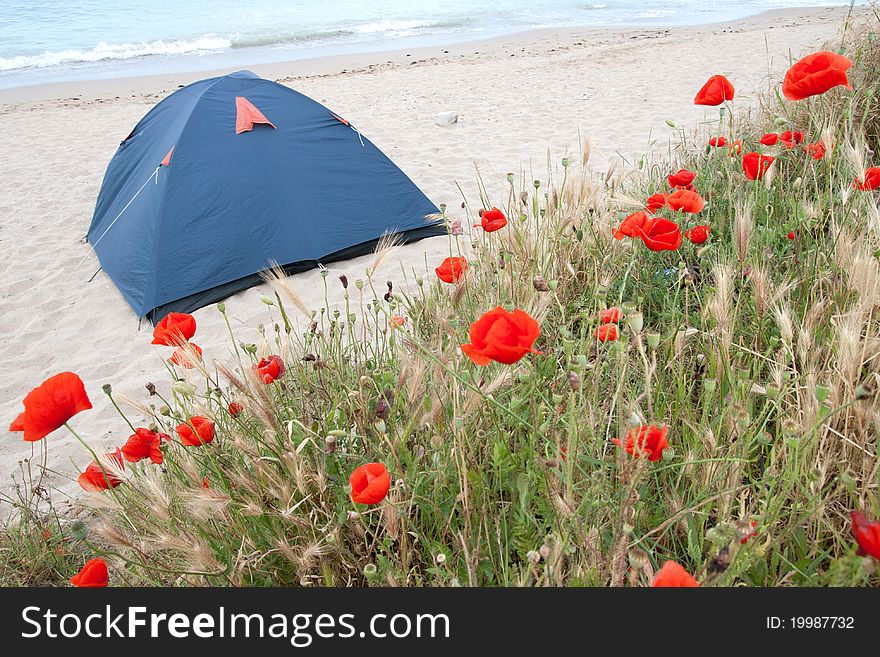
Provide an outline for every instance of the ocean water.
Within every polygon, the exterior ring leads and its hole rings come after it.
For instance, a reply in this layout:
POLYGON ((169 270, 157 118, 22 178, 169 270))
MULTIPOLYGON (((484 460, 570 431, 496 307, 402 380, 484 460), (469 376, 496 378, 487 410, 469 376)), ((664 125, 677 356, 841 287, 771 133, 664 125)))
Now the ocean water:
POLYGON ((481 2, 462 0, 49 0, 0 0, 0 88, 51 81, 136 75, 167 70, 200 70, 218 65, 268 62, 347 52, 375 51, 463 41, 542 27, 635 25, 646 26, 697 24, 743 17, 773 8, 848 5, 847 0, 571 0, 485 0, 481 2))

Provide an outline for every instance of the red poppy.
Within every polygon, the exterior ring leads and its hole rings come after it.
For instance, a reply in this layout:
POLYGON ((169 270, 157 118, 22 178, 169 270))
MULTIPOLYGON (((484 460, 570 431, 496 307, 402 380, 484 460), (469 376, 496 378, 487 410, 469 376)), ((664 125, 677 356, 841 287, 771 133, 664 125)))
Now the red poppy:
POLYGON ((195 354, 196 358, 201 362, 202 350, 196 343, 189 342, 184 345, 179 346, 174 352, 169 361, 174 364, 182 367, 186 369, 190 369, 194 367, 193 363, 190 359, 191 354, 195 354))
POLYGON ((480 216, 481 220, 481 224, 475 224, 474 227, 481 227, 487 232, 493 232, 502 228, 507 224, 507 220, 502 211, 494 207, 489 210, 482 210, 480 216))
POLYGON ((531 346, 540 334, 539 324, 529 315, 520 309, 509 312, 499 306, 487 312, 479 319, 471 325, 469 332, 471 343, 461 345, 461 349, 476 365, 485 366, 491 361, 507 364, 512 364, 518 361, 527 353, 542 354, 531 346))
POLYGON ((855 181, 854 186, 863 191, 869 191, 880 187, 880 167, 869 167, 865 171, 863 180, 857 179, 855 181))
POLYGON ((684 569, 681 565, 674 561, 668 560, 663 565, 656 575, 652 583, 652 587, 700 587, 700 585, 694 577, 684 569))
POLYGON ((722 136, 713 137, 708 140, 709 147, 724 147, 727 143, 726 137, 722 136))
POLYGON ((679 226, 675 223, 665 218, 660 217, 653 218, 643 227, 636 227, 636 236, 641 238, 646 246, 652 251, 675 250, 681 245, 682 237, 679 226))
POLYGON ((802 131, 785 131, 779 135, 779 140, 784 144, 786 148, 790 149, 804 141, 805 137, 805 133, 802 131))
POLYGON ((600 322, 603 324, 615 323, 619 322, 622 317, 622 310, 618 307, 611 307, 600 312, 599 315, 600 322))
POLYGON ((669 195, 661 192, 658 192, 648 197, 645 207, 646 211, 650 213, 653 213, 666 206, 667 199, 669 195))
POLYGON ((234 401, 229 404, 228 408, 229 412, 233 417, 237 416, 244 410, 244 406, 240 403, 234 401))
POLYGON ((82 380, 73 372, 62 372, 47 379, 27 394, 23 401, 24 411, 18 415, 8 429, 12 432, 23 432, 23 440, 30 442, 38 441, 62 426, 72 417, 82 411, 91 409, 92 405, 86 393, 82 380))
POLYGON ((837 86, 851 87, 848 80, 846 72, 853 64, 851 60, 839 54, 825 51, 820 51, 806 56, 794 64, 787 72, 783 80, 782 91, 786 98, 790 100, 801 100, 811 96, 823 94, 830 89, 837 86))
POLYGON ((393 328, 398 328, 404 326, 406 320, 405 317, 394 315, 389 321, 389 325, 393 328))
POLYGON ((468 268, 467 260, 463 257, 447 257, 442 262, 439 267, 435 268, 435 272, 440 280, 446 283, 457 283, 468 268))
POLYGON ((796 238, 796 234, 794 232, 790 232, 787 234, 787 238, 791 240, 793 240, 796 238))
MULTIPOLYGON (((93 461, 88 465, 86 469, 78 478, 78 482, 85 491, 98 492, 116 487, 122 483, 121 479, 115 475, 109 472, 107 468, 101 464, 93 461)), ((121 469, 124 469, 123 455, 121 450, 117 449, 114 453, 105 454, 105 458, 111 461, 121 469)))
POLYGON ((369 463, 360 466, 353 471, 350 476, 351 492, 351 499, 356 503, 370 505, 380 503, 386 496, 390 487, 390 474, 383 463, 369 463))
POLYGON ((96 558, 87 562, 81 570, 75 575, 68 580, 76 587, 89 588, 94 588, 107 587, 109 582, 109 575, 106 563, 102 558, 96 558))
POLYGON ((265 384, 269 384, 282 376, 285 371, 285 366, 283 361, 278 355, 272 355, 261 359, 255 367, 255 370, 259 377, 265 384))
POLYGON ((183 445, 191 447, 198 446, 212 442, 214 438, 215 434, 214 422, 207 418, 202 416, 194 416, 190 418, 188 423, 182 423, 176 427, 176 431, 183 445))
POLYGON ((646 225, 652 219, 645 211, 640 211, 632 214, 625 218, 613 234, 614 239, 623 239, 624 236, 633 237, 637 237, 636 229, 646 225))
POLYGON ((866 516, 857 510, 853 510, 851 514, 852 528, 852 532, 858 544, 859 548, 858 553, 861 555, 868 555, 876 559, 880 560, 880 521, 870 522, 866 516))
POLYGON ((710 227, 706 225, 699 225, 687 230, 683 235, 693 243, 698 245, 704 243, 708 238, 711 231, 710 227))
POLYGON ((196 323, 194 317, 191 315, 183 313, 171 312, 162 319, 154 328, 152 344, 156 344, 168 346, 177 346, 191 339, 194 335, 196 331, 196 323))
POLYGON ((728 153, 729 157, 733 157, 740 154, 742 146, 741 140, 734 140, 730 147, 728 149, 728 153))
MULTIPOLYGON (((625 439, 625 450, 631 455, 638 457, 643 457, 647 456, 649 461, 656 462, 660 460, 663 451, 668 445, 667 436, 669 428, 665 424, 659 427, 653 424, 631 429, 625 439)), ((612 441, 619 446, 623 445, 622 441, 616 438, 612 441)))
POLYGON ((761 136, 760 143, 764 145, 771 146, 775 145, 779 139, 779 135, 776 133, 768 133, 761 136))
POLYGON ((808 143, 804 145, 804 149, 814 160, 821 160, 826 153, 826 148, 822 140, 812 143, 808 143))
POLYGON ((167 434, 154 432, 146 428, 136 428, 135 433, 131 435, 121 449, 121 451, 126 460, 130 462, 137 462, 149 458, 153 463, 160 464, 163 462, 163 455, 160 448, 161 440, 170 441, 170 437, 167 434))
POLYGON ((597 340, 601 342, 614 341, 618 339, 619 333, 617 325, 613 323, 606 323, 608 324, 603 324, 598 327, 595 334, 597 340))
POLYGON ((756 536, 758 532, 756 531, 757 527, 757 522, 751 521, 749 525, 748 533, 744 537, 740 539, 740 544, 746 544, 750 538, 756 536))
POLYGON ((765 155, 755 152, 751 152, 744 155, 742 161, 742 168, 747 179, 752 180, 761 179, 774 161, 774 157, 765 155))
POLYGON ((715 75, 710 77, 696 95, 693 104, 700 105, 716 106, 725 101, 733 100, 735 91, 733 86, 725 76, 721 75, 715 75))
POLYGON ((686 188, 691 185, 697 174, 695 172, 684 169, 680 169, 678 172, 667 175, 667 179, 671 187, 682 187, 686 188))
POLYGON ((686 189, 679 189, 668 195, 667 202, 668 207, 674 211, 680 211, 692 214, 697 214, 703 210, 705 203, 698 193, 694 191, 686 189))

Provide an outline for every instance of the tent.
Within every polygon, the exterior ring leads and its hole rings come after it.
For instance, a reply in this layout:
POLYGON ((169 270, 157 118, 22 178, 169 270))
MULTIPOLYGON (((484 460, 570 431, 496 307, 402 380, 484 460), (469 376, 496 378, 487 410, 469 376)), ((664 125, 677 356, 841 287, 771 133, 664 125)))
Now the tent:
POLYGON ((87 237, 102 266, 137 315, 155 323, 170 311, 190 312, 261 282, 259 272, 277 262, 290 274, 370 252, 385 233, 397 233, 405 243, 446 232, 436 219, 438 209, 395 164, 347 121, 305 95, 245 71, 193 83, 174 92, 150 110, 119 147, 107 168, 87 237))

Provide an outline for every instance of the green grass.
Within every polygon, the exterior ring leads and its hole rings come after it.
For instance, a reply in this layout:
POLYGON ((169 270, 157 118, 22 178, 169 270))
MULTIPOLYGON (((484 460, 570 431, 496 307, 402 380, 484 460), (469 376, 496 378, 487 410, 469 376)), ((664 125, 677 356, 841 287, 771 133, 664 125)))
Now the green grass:
MULTIPOLYGON (((875 561, 856 556, 847 513, 854 508, 879 516, 877 435, 880 407, 876 393, 880 368, 880 214, 875 193, 853 190, 850 184, 877 160, 880 118, 876 109, 880 59, 873 26, 849 26, 841 46, 855 62, 850 77, 853 87, 792 104, 769 92, 756 119, 728 110, 711 133, 743 140, 743 153, 756 150, 778 156, 764 181, 745 181, 738 158, 705 146, 708 134, 682 134, 673 160, 643 161, 640 175, 593 173, 588 157, 551 163, 541 182, 513 176, 507 199, 469 199, 464 225, 477 222, 475 207, 499 205, 511 222, 497 233, 449 237, 449 253, 466 255, 471 265, 461 286, 389 274, 394 246, 383 245, 369 270, 349 280, 345 308, 304 308, 290 282, 270 276, 277 323, 262 328, 262 344, 234 343, 239 360, 226 366, 211 364, 174 387, 173 399, 130 400, 126 412, 134 426, 152 425, 168 433, 192 414, 215 419, 218 438, 200 449, 168 444, 163 468, 146 462, 128 467, 124 485, 84 500, 93 520, 71 545, 109 560, 114 585, 269 585, 544 586, 647 585, 664 560, 676 559, 706 586, 878 585, 875 561), (612 240, 612 229, 681 166, 699 172, 694 186, 708 203, 696 222, 677 215, 683 229, 698 222, 711 226, 711 239, 699 248, 687 241, 675 252, 652 253, 636 240, 612 240), (459 350, 471 323, 495 305, 523 308, 540 322, 539 354, 513 365, 474 366, 459 350), (356 507, 348 497, 348 474, 370 460, 385 462, 394 480, 388 499, 375 507, 356 507), (610 441, 645 423, 670 424, 669 447, 657 464, 628 457, 610 441), (757 143, 763 132, 793 128, 829 146, 825 159, 757 143), (618 342, 597 343, 598 312, 617 304, 626 314, 618 342), (258 355, 281 354, 288 367, 283 379, 265 386, 251 373, 258 355), (234 419, 225 408, 236 399, 247 409, 234 419), (388 328, 394 314, 408 318, 403 329, 388 328), (386 278, 395 279, 393 299, 384 299, 386 278), (740 543, 753 521, 758 535, 740 543)), ((0 539, 5 584, 56 582, 79 569, 36 540, 43 518, 21 503, 22 513, 0 539)))

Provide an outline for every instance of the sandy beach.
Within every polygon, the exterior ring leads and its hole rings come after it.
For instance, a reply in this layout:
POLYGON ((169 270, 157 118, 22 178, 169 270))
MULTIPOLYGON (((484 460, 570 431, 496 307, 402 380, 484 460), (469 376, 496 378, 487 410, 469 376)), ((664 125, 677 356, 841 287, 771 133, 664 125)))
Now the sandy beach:
MULTIPOLYGON (((543 177, 549 150, 553 161, 579 153, 579 137, 590 136, 593 166, 600 171, 621 158, 626 166, 650 149, 667 149, 671 133, 667 119, 689 131, 718 121, 717 110, 683 103, 712 73, 728 74, 737 87, 736 108, 748 108, 770 80, 779 81, 791 59, 827 43, 842 27, 847 10, 822 8, 772 11, 740 21, 685 28, 635 29, 545 29, 492 40, 404 51, 344 56, 248 67, 258 74, 298 89, 351 121, 405 171, 430 198, 461 218, 459 184, 471 203, 476 203, 476 166, 491 197, 501 200, 507 171, 530 179, 543 177), (459 113, 458 124, 436 126, 433 116, 445 110, 459 113)), ((100 389, 105 383, 129 397, 144 401, 147 381, 167 389, 166 349, 149 345, 151 326, 139 322, 109 279, 101 273, 91 247, 83 241, 106 166, 119 143, 150 107, 180 86, 211 74, 202 73, 66 83, 0 90, 0 181, 0 245, 4 254, 0 282, 0 367, 5 375, 0 382, 5 449, 0 456, 0 492, 9 493, 21 461, 40 454, 5 429, 20 410, 22 396, 48 376, 67 369, 79 373, 95 408, 74 418, 73 424, 96 449, 120 445, 131 432, 100 389)), ((54 502, 77 493, 76 472, 90 460, 84 449, 63 429, 47 437, 54 502)), ((425 263, 437 263, 448 250, 446 238, 433 238, 400 248, 379 273, 380 279, 403 280, 402 272, 424 271, 425 263)), ((258 300, 264 290, 254 287, 227 300, 227 311, 240 340, 257 341, 257 325, 272 322, 270 310, 258 300)), ((208 360, 229 360, 232 347, 221 314, 212 306, 197 311, 197 340, 208 360)), ((294 276, 292 283, 310 307, 323 306, 324 290, 318 270, 294 276)), ((362 276, 369 257, 329 265, 330 305, 342 301, 337 275, 362 276)), ((144 423, 132 410, 131 422, 144 423)))

